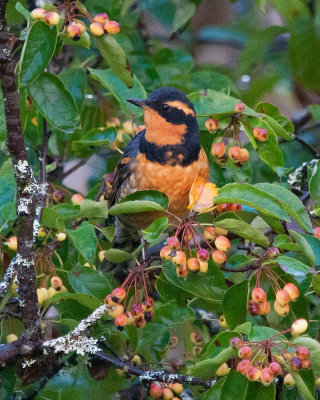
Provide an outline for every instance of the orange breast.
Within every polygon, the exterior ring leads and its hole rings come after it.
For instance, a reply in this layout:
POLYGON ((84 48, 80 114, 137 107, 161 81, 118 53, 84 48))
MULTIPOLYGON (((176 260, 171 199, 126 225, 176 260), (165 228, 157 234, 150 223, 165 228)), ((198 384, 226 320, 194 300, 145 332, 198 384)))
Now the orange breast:
MULTIPOLYGON (((148 160, 144 154, 138 154, 132 169, 134 171, 122 189, 121 198, 137 190, 157 190, 166 194, 169 198, 169 211, 181 219, 185 219, 190 211, 187 208, 189 201, 189 192, 194 181, 198 177, 202 178, 207 182, 209 177, 209 169, 207 157, 203 149, 201 149, 198 160, 191 164, 185 167, 179 165, 173 166, 167 165, 163 165, 148 160)), ((161 215, 160 213, 149 213, 141 213, 139 216, 136 214, 128 216, 128 223, 136 225, 139 229, 149 225, 153 220, 161 215)), ((174 217, 170 218, 170 223, 177 224, 178 220, 174 217)))

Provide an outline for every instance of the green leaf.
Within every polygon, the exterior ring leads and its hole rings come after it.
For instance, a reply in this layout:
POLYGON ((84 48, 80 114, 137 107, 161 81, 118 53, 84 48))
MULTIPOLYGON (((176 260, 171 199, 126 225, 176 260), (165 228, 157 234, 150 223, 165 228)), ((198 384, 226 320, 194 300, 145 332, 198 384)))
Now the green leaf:
POLYGON ((313 275, 312 278, 312 286, 314 290, 317 295, 320 295, 320 275, 313 275))
MULTIPOLYGON (((4 207, 8 204, 14 203, 15 199, 16 191, 16 186, 15 181, 12 174, 5 174, 1 176, 0 177, 0 208, 1 214, 2 216, 2 211, 4 207)), ((5 223, 0 217, 1 224, 5 223)), ((5 207, 5 211, 6 213, 6 209, 5 207)))
POLYGON ((7 137, 6 122, 5 114, 4 109, 4 103, 2 90, 0 87, 0 142, 2 141, 6 141, 7 137))
POLYGON ((224 384, 226 380, 226 377, 223 377, 222 379, 213 384, 213 385, 210 389, 206 391, 202 400, 220 400, 222 387, 224 384))
POLYGON ((305 277, 307 273, 309 273, 311 268, 300 261, 294 258, 289 257, 282 255, 280 255, 277 259, 276 261, 280 266, 283 271, 301 279, 305 277))
POLYGON ((76 104, 70 92, 65 87, 59 78, 52 74, 44 72, 37 79, 30 84, 29 89, 29 94, 32 100, 44 118, 51 124, 58 129, 66 133, 71 133, 78 128, 80 121, 76 104))
POLYGON ((96 149, 96 147, 100 147, 108 145, 115 140, 117 133, 115 128, 105 128, 102 130, 98 128, 94 128, 85 133, 81 140, 73 141, 71 146, 72 150, 76 152, 84 150, 88 153, 93 153, 96 149))
POLYGON ((22 86, 27 86, 39 76, 44 70, 48 64, 54 52, 57 38, 57 26, 50 27, 41 21, 36 21, 31 27, 23 49, 20 74, 20 79, 22 86))
POLYGON ((240 283, 234 285, 228 289, 224 297, 223 304, 223 311, 228 327, 231 329, 235 328, 236 326, 246 322, 247 307, 248 295, 248 282, 249 281, 245 280, 240 283))
POLYGON ((268 240, 261 231, 255 228, 243 221, 238 219, 225 219, 214 223, 215 226, 226 229, 234 233, 239 236, 244 238, 264 247, 269 247, 269 242, 268 240))
MULTIPOLYGON (((235 114, 234 107, 241 101, 238 99, 227 95, 227 94, 210 89, 200 92, 195 92, 188 95, 189 99, 194 105, 198 118, 205 117, 213 116, 214 118, 221 119, 235 114)), ((252 109, 246 106, 246 107, 243 113, 245 115, 259 117, 259 114, 252 109)))
POLYGON ((105 259, 106 259, 111 262, 116 263, 120 263, 132 258, 133 256, 133 255, 125 251, 119 249, 115 249, 114 248, 107 250, 105 254, 105 259))
POLYGON ((101 300, 103 300, 107 294, 111 293, 112 287, 108 280, 101 274, 94 270, 88 267, 76 267, 68 272, 68 276, 69 282, 72 287, 75 291, 79 293, 84 293, 96 297, 101 300))
POLYGON ((80 112, 82 108, 83 101, 84 101, 87 83, 87 76, 86 72, 82 69, 78 68, 72 68, 70 69, 66 69, 62 70, 59 76, 65 86, 67 90, 69 90, 73 97, 77 106, 78 111, 80 112))
POLYGON ((315 265, 320 265, 320 240, 314 236, 312 235, 305 234, 301 234, 306 240, 310 246, 314 255, 315 259, 315 265))
POLYGON ((254 400, 273 400, 275 399, 276 391, 275 384, 273 383, 269 386, 265 386, 258 382, 250 382, 248 388, 248 392, 247 399, 254 400))
POLYGON ((222 388, 220 400, 246 400, 247 398, 249 382, 247 378, 239 373, 233 369, 228 373, 226 381, 222 388))
POLYGON ((176 32, 177 31, 185 25, 193 15, 197 6, 188 0, 180 0, 176 5, 176 10, 174 14, 174 17, 172 27, 172 33, 176 32))
POLYGON ((289 217, 280 204, 280 199, 279 201, 272 196, 266 191, 257 187, 257 185, 231 183, 226 185, 219 189, 218 196, 215 200, 215 203, 229 203, 233 202, 239 204, 243 204, 247 205, 268 216, 275 217, 280 219, 284 219, 285 221, 289 221, 289 217))
POLYGON ((224 274, 217 267, 213 266, 210 259, 208 271, 206 274, 199 274, 191 273, 184 279, 179 278, 176 273, 176 269, 171 262, 165 264, 162 270, 167 279, 171 284, 188 292, 197 297, 202 298, 217 303, 222 303, 226 288, 224 274))
MULTIPOLYGON (((269 339, 272 336, 278 333, 280 333, 274 329, 271 328, 266 326, 253 326, 249 335, 248 336, 250 341, 261 341, 269 339)), ((283 338, 285 337, 281 336, 279 337, 283 338)))
POLYGON ((44 208, 41 219, 41 224, 42 224, 50 228, 53 228, 63 232, 64 229, 64 224, 58 212, 53 209, 55 208, 44 208))
POLYGON ((30 18, 30 14, 32 14, 21 4, 22 3, 18 1, 15 5, 15 9, 21 14, 25 17, 26 21, 27 20, 30 18))
MULTIPOLYGON (((187 368, 187 373, 191 375, 199 377, 203 379, 208 379, 214 376, 216 371, 220 366, 222 364, 228 360, 237 357, 237 350, 229 347, 222 350, 218 355, 213 358, 207 359, 199 362, 187 368)), ((228 374, 235 372, 237 371, 233 370, 228 374)))
POLYGON ((9 221, 11 220, 12 221, 17 219, 16 207, 15 203, 11 202, 3 205, 1 210, 1 214, 4 220, 9 221))
POLYGON ((320 199, 320 159, 311 171, 311 176, 309 180, 309 189, 311 197, 314 201, 320 199))
POLYGON ((106 200, 100 201, 97 202, 92 200, 86 199, 84 199, 80 204, 80 217, 83 218, 107 218, 108 216, 108 203, 106 200))
POLYGON ((80 46, 84 48, 89 49, 91 44, 91 40, 90 35, 86 32, 82 33, 80 39, 76 41, 69 37, 67 33, 64 33, 60 32, 59 35, 59 39, 60 37, 63 42, 63 44, 69 45, 73 45, 80 46))
POLYGON ((292 140, 294 137, 294 127, 291 121, 284 116, 280 114, 279 109, 275 106, 269 103, 261 102, 256 107, 256 111, 265 114, 263 117, 266 121, 269 124, 276 134, 278 136, 285 140, 292 140))
POLYGON ((276 198, 281 204, 284 209, 299 225, 302 228, 308 232, 313 232, 312 224, 309 216, 303 204, 295 194, 281 186, 277 184, 265 183, 258 183, 254 186, 268 193, 276 198))
POLYGON ((131 194, 127 196, 121 200, 116 204, 109 209, 109 214, 113 215, 117 215, 125 213, 135 213, 149 211, 164 211, 168 208, 169 202, 168 197, 164 194, 160 192, 151 190, 144 191, 139 191, 131 194))
POLYGON ((263 119, 251 118, 247 120, 250 126, 250 127, 244 123, 241 123, 254 149, 258 150, 259 157, 269 166, 274 169, 278 167, 284 166, 283 155, 280 149, 279 149, 277 137, 273 129, 268 123, 265 118, 263 119), (253 135, 253 128, 258 127, 266 129, 268 133, 268 139, 263 142, 256 140, 253 135))
POLYGON ((293 243, 288 235, 282 234, 284 235, 278 235, 275 239, 273 243, 274 246, 280 249, 288 250, 290 251, 294 251, 298 252, 301 251, 300 245, 296 243, 293 243))
POLYGON ((237 331, 231 331, 227 330, 229 331, 221 331, 216 335, 207 343, 204 351, 201 357, 200 361, 210 358, 214 358, 216 356, 220 353, 222 349, 227 348, 230 346, 230 339, 237 337, 242 338, 241 334, 237 331))
POLYGON ((316 104, 314 104, 309 106, 309 109, 312 115, 312 118, 316 121, 320 121, 320 105, 316 104))
POLYGON ((51 302, 54 303, 59 303, 62 301, 73 300, 93 311, 94 310, 99 307, 104 303, 97 298, 97 297, 83 293, 75 293, 61 292, 56 294, 51 298, 51 302))
POLYGON ((293 230, 289 230, 290 235, 292 236, 294 240, 298 243, 302 250, 304 254, 307 258, 309 261, 311 266, 314 266, 314 255, 311 247, 308 243, 306 239, 301 235, 293 230))
POLYGON ((168 224, 168 218, 166 217, 160 217, 153 221, 151 225, 149 225, 146 229, 142 230, 143 237, 147 242, 151 242, 157 239, 166 228, 167 228, 168 224))
POLYGON ((66 232, 69 238, 73 241, 74 245, 83 257, 91 263, 93 263, 95 257, 97 242, 95 231, 93 225, 92 225, 85 221, 83 221, 79 227, 75 230, 71 230, 67 229, 66 232))
POLYGON ((102 86, 108 89, 115 98, 119 103, 122 111, 130 118, 130 114, 134 114, 138 116, 142 115, 143 111, 138 107, 126 101, 127 98, 138 98, 145 99, 147 96, 146 92, 144 88, 135 75, 133 78, 133 86, 130 90, 110 69, 106 70, 102 70, 92 69, 89 68, 90 75, 96 80, 100 82, 102 86))
POLYGON ((316 376, 320 376, 320 344, 318 341, 306 336, 299 336, 298 338, 294 339, 292 343, 296 346, 302 346, 307 347, 310 351, 310 357, 312 369, 314 372, 316 376))
POLYGON ((133 73, 130 66, 129 62, 122 48, 115 38, 111 35, 104 35, 101 37, 95 37, 95 42, 103 58, 110 67, 114 73, 118 76, 127 87, 131 88, 133 85, 133 73))
MULTIPOLYGON (((313 390, 311 389, 310 384, 312 382, 304 382, 304 380, 301 376, 303 372, 310 372, 308 371, 301 371, 301 373, 291 370, 290 371, 290 372, 294 379, 297 387, 302 399, 305 400, 315 400, 314 388, 313 386, 313 390)), ((314 386, 314 378, 312 374, 312 381, 314 386)))

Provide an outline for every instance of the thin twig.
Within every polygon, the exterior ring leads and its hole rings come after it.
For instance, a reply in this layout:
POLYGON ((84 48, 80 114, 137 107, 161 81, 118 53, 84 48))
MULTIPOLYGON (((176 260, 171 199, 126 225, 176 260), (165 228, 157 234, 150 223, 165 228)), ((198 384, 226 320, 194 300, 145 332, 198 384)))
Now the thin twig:
POLYGON ((81 167, 86 164, 90 157, 88 157, 81 160, 76 164, 68 170, 67 171, 63 173, 62 177, 62 181, 63 180, 69 176, 71 174, 81 167))
POLYGON ((106 183, 107 179, 106 176, 103 176, 103 180, 100 187, 98 192, 96 196, 95 197, 95 201, 99 201, 99 200, 101 196, 104 192, 106 187, 106 183))

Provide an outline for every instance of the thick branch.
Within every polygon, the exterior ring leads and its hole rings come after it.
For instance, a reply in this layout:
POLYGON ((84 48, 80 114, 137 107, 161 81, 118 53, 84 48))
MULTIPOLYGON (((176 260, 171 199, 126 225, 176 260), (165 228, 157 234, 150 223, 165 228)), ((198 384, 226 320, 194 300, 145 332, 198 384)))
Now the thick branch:
POLYGON ((27 159, 27 153, 24 142, 22 126, 20 116, 19 97, 16 85, 14 71, 15 64, 11 58, 9 35, 5 17, 7 0, 0 0, 0 71, 2 90, 3 94, 7 133, 7 147, 12 158, 14 175, 17 187, 17 212, 18 216, 17 223, 18 251, 13 266, 18 272, 19 292, 19 300, 22 312, 22 321, 24 325, 24 331, 21 339, 22 349, 22 353, 31 351, 35 344, 41 342, 41 333, 39 307, 37 299, 35 274, 34 270, 33 229, 33 223, 35 216, 35 209, 38 198, 39 187, 34 179, 32 171, 27 159))

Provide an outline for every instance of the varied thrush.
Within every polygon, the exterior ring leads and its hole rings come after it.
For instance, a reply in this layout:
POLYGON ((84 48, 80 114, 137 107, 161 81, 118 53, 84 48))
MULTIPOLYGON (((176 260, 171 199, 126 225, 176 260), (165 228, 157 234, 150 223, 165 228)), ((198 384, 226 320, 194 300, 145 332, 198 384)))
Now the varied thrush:
MULTIPOLYGON (((185 219, 188 215, 189 193, 193 183, 198 176, 208 182, 209 168, 207 157, 199 142, 200 130, 196 119, 196 115, 193 105, 184 93, 172 87, 162 87, 152 92, 146 100, 132 98, 127 101, 143 109, 144 115, 145 129, 132 138, 124 150, 115 171, 115 176, 109 201, 109 207, 134 191, 149 190, 155 190, 165 193, 169 198, 169 212, 181 219, 185 219)), ((161 216, 160 212, 144 212, 118 216, 116 221, 114 247, 130 250, 125 244, 129 241, 138 243, 137 231, 146 227, 151 224, 153 220, 161 216)), ((178 219, 173 216, 169 217, 171 224, 178 224, 178 219)))

